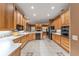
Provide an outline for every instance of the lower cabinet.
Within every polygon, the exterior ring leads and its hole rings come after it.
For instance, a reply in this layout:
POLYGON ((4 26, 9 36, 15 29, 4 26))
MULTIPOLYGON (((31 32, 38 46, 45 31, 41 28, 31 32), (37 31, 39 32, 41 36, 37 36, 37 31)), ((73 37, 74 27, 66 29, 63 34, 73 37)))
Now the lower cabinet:
POLYGON ((22 43, 21 48, 23 48, 28 41, 26 38, 26 35, 20 38, 20 42, 22 43))
POLYGON ((22 43, 21 48, 23 48, 28 41, 28 38, 27 40, 26 36, 27 35, 23 36, 14 40, 14 43, 22 43))
POLYGON ((58 44, 60 44, 61 40, 61 36, 56 34, 54 34, 53 36, 52 34, 52 39, 58 44))
POLYGON ((47 38, 47 34, 48 33, 44 32, 42 34, 42 39, 46 39, 47 38))
POLYGON ((21 43, 23 44, 9 55, 10 56, 20 56, 21 52, 20 54, 22 48, 25 46, 28 41, 36 39, 35 38, 35 33, 30 33, 32 34, 28 34, 24 36, 18 38, 14 40, 14 43, 21 43))
POLYGON ((70 47, 69 42, 70 44, 69 38, 65 37, 61 35, 53 34, 52 36, 52 40, 57 43, 57 44, 63 48, 68 52, 69 52, 70 47))
POLYGON ((68 38, 61 36, 61 45, 65 50, 69 52, 69 46, 70 48, 69 42, 69 38, 68 38))
POLYGON ((19 48, 18 48, 9 55, 10 56, 20 56, 21 52, 20 46, 19 48))
POLYGON ((26 38, 27 38, 28 41, 35 40, 35 33, 30 33, 32 34, 27 34, 26 38))

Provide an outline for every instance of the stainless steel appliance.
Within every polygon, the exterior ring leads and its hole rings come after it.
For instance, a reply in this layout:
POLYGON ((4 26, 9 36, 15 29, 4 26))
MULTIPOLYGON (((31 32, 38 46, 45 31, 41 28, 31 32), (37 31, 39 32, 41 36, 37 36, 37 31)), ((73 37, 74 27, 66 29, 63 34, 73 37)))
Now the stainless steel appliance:
POLYGON ((41 34, 40 33, 36 33, 36 40, 40 40, 41 38, 41 34))
POLYGON ((61 35, 69 37, 69 26, 62 26, 61 29, 61 35))
POLYGON ((55 31, 55 26, 52 26, 48 27, 47 33, 48 37, 48 38, 52 40, 52 33, 56 32, 55 31))

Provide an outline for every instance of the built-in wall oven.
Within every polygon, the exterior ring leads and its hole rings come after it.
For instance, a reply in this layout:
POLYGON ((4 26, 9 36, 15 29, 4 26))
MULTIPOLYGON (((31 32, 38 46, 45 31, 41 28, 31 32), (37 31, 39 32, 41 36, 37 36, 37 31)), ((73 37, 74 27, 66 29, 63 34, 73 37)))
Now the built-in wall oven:
POLYGON ((69 37, 69 26, 62 26, 61 29, 61 35, 69 37))

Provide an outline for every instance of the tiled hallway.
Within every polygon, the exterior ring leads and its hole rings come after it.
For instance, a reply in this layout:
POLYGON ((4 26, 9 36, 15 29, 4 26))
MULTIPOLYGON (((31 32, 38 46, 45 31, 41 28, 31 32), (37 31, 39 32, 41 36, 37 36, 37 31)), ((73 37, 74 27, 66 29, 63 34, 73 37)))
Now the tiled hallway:
POLYGON ((38 40, 32 41, 27 43, 25 47, 23 48, 21 52, 21 56, 69 56, 69 53, 68 53, 63 49, 57 45, 57 44, 52 41, 48 39, 44 39, 46 40, 38 40))

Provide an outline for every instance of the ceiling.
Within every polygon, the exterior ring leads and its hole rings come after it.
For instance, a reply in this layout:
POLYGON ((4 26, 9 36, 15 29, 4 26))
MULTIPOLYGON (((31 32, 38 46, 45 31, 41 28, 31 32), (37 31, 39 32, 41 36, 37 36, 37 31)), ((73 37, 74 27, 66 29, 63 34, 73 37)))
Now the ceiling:
POLYGON ((20 7, 23 11, 26 18, 27 17, 29 19, 31 24, 40 23, 46 23, 50 20, 48 19, 53 19, 54 18, 61 13, 61 10, 64 9, 64 10, 67 9, 67 8, 69 4, 67 3, 17 3, 16 5, 20 7))

